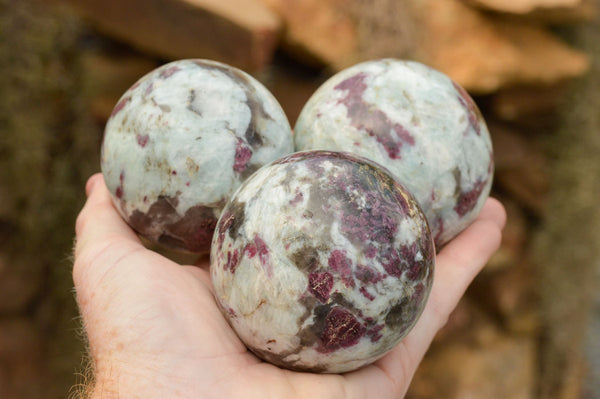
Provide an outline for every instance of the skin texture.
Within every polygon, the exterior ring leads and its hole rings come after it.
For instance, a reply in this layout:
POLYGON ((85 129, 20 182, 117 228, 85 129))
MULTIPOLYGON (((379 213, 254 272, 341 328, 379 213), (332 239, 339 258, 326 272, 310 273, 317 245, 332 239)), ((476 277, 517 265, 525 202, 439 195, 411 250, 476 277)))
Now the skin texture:
POLYGON ((197 266, 181 266, 145 248, 131 229, 120 217, 112 202, 101 175, 94 175, 87 184, 88 201, 77 219, 76 228, 77 236, 73 274, 77 299, 88 338, 96 383, 92 388, 92 398, 302 398, 314 398, 316 394, 324 398, 402 398, 418 365, 436 333, 444 324, 469 284, 499 245, 506 215, 502 205, 494 199, 489 199, 474 222, 447 245, 437 256, 435 280, 427 306, 411 333, 387 355, 371 365, 343 375, 302 373, 285 370, 261 361, 248 351, 230 328, 215 302, 206 259, 197 266))

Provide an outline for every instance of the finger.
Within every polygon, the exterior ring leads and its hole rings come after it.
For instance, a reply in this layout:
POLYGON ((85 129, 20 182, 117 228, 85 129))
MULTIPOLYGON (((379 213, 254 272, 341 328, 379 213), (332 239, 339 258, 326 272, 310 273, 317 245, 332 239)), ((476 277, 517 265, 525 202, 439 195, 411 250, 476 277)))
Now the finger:
POLYGON ((501 232, 506 218, 504 209, 497 201, 493 200, 487 202, 479 216, 471 225, 448 244, 437 256, 434 283, 425 309, 411 336, 420 353, 423 354, 436 333, 446 322, 449 316, 473 279, 485 265, 493 253, 498 249, 501 239, 501 232))
POLYGON ((96 173, 89 178, 86 183, 85 192, 86 192, 86 196, 89 197, 91 192, 96 184, 102 183, 103 179, 103 175, 100 173, 96 173))
POLYGON ((476 220, 465 230, 454 239, 437 255, 435 275, 431 292, 425 308, 416 325, 403 341, 388 355, 376 363, 393 381, 395 386, 399 387, 407 385, 435 335, 444 324, 473 279, 484 266, 494 252, 498 249, 501 239, 501 232, 506 220, 506 214, 502 205, 496 199, 490 199, 486 203, 476 220))
POLYGON ((478 216, 478 219, 484 219, 494 221, 501 230, 505 227, 507 216, 506 212, 503 206, 500 201, 495 198, 488 198, 478 216))
MULTIPOLYGON (((123 256, 124 252, 138 249, 143 246, 135 233, 120 216, 113 203, 109 192, 101 175, 97 174, 89 179, 86 185, 86 191, 88 198, 76 221, 75 261, 73 275, 76 285, 90 268, 91 260, 96 258, 101 254, 112 254, 112 256, 123 256), (110 247, 119 247, 120 251, 106 251, 110 247)), ((96 271, 102 274, 102 269, 96 271)))
POLYGON ((77 240, 95 238, 99 241, 104 238, 114 235, 120 236, 125 239, 139 243, 138 237, 122 218, 119 214, 113 203, 111 196, 105 184, 101 174, 96 174, 91 176, 86 185, 86 193, 88 196, 86 203, 77 218, 75 227, 77 240))

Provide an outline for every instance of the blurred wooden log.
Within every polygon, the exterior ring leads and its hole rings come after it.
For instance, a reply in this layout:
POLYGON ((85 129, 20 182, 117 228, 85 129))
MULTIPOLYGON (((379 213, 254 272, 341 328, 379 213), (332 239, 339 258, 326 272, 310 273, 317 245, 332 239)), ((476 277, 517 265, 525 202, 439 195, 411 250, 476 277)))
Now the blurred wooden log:
POLYGON ((261 74, 257 76, 262 83, 268 88, 282 106, 291 125, 294 125, 302 109, 308 100, 325 80, 327 76, 317 71, 310 70, 284 57, 276 57, 275 61, 265 74, 261 74))
POLYGON ((48 392, 41 383, 45 376, 43 372, 44 337, 33 322, 28 318, 21 316, 0 319, 0 366, 2 371, 0 375, 0 397, 7 399, 14 398, 27 399, 32 398, 49 397, 48 392), (35 375, 35 384, 30 380, 35 375))
POLYGON ((20 258, 14 257, 8 258, 2 254, 0 257, 0 316, 7 315, 14 315, 26 312, 27 307, 31 305, 35 298, 39 297, 42 290, 44 279, 44 270, 36 264, 34 259, 24 257, 20 258))
POLYGON ((485 10, 492 11, 549 24, 563 24, 587 21, 592 20, 598 11, 594 0, 513 0, 509 1, 503 0, 463 0, 468 4, 485 10))
POLYGON ((585 74, 589 67, 588 58, 581 52, 571 48, 541 27, 519 23, 490 15, 467 6, 459 0, 424 0, 419 3, 420 19, 420 41, 418 58, 449 75, 468 90, 477 93, 490 93, 501 88, 522 84, 548 85, 585 74))
POLYGON ((269 63, 277 43, 281 25, 279 18, 258 0, 126 0, 62 0, 71 4, 77 9, 100 30, 145 51, 170 59, 193 58, 208 58, 224 62, 249 71, 259 70, 269 63))
POLYGON ((550 86, 517 86, 499 90, 491 98, 489 102, 489 108, 492 114, 503 121, 529 128, 531 132, 547 132, 554 128, 556 124, 557 111, 562 104, 565 92, 565 84, 557 84, 550 86))
POLYGON ((516 85, 549 85, 581 75, 589 68, 587 57, 564 43, 544 28, 506 19, 468 6, 460 0, 409 0, 401 2, 388 0, 367 1, 363 0, 298 0, 293 2, 282 0, 262 0, 281 16, 285 27, 284 43, 295 56, 304 59, 308 56, 336 71, 367 59, 390 57, 417 59, 447 74, 471 92, 483 94, 516 85))
POLYGON ((472 343, 458 342, 451 343, 430 352, 421 364, 414 377, 409 391, 406 396, 407 399, 419 399, 442 398, 450 399, 471 398, 493 398, 532 399, 535 386, 536 353, 535 344, 531 339, 519 337, 512 337, 496 333, 496 336, 491 336, 485 346, 479 346, 472 343))
POLYGON ((543 215, 546 208, 547 196, 549 188, 549 178, 548 164, 545 153, 540 146, 536 145, 532 138, 519 134, 504 126, 493 123, 488 123, 494 146, 494 155, 496 168, 495 173, 495 185, 508 193, 531 212, 538 216, 543 215))
POLYGON ((507 220, 506 225, 503 231, 501 246, 493 255, 486 265, 482 273, 485 274, 504 270, 512 267, 520 262, 526 254, 528 249, 529 222, 526 213, 520 203, 513 198, 499 195, 494 192, 493 196, 498 198, 505 207, 507 214, 507 220))
POLYGON ((150 58, 135 54, 113 54, 109 51, 94 50, 82 52, 81 56, 82 70, 83 94, 90 105, 90 112, 99 125, 104 126, 115 105, 126 90, 145 74, 158 66, 158 61, 150 58))
POLYGON ((302 60, 311 64, 332 66, 336 69, 342 68, 352 62, 358 47, 358 33, 356 24, 346 10, 350 2, 343 0, 298 0, 294 1, 278 0, 261 0, 264 4, 268 6, 282 18, 285 24, 284 37, 284 46, 302 60))
POLYGON ((513 334, 533 336, 538 335, 540 324, 538 311, 539 303, 535 289, 535 279, 530 260, 523 258, 511 266, 501 270, 486 271, 477 278, 470 291, 474 299, 485 307, 488 313, 495 316, 504 330, 513 334))

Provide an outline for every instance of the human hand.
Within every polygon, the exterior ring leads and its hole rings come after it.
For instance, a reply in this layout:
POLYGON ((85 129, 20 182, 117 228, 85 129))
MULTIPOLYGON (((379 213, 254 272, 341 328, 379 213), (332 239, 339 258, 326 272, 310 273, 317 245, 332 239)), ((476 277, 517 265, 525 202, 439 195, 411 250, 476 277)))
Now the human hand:
POLYGON ((91 398, 287 398, 400 398, 404 396, 415 371, 436 333, 445 323, 469 284, 499 246, 506 217, 504 209, 496 199, 488 199, 478 218, 437 255, 434 284, 425 310, 410 334, 388 354, 373 364, 343 375, 302 373, 278 368, 262 361, 247 350, 223 317, 214 299, 207 258, 195 266, 182 266, 144 247, 136 235, 122 219, 114 207, 101 175, 91 176, 86 187, 88 199, 77 220, 75 258, 73 273, 76 295, 89 345, 95 379, 91 388, 91 398))

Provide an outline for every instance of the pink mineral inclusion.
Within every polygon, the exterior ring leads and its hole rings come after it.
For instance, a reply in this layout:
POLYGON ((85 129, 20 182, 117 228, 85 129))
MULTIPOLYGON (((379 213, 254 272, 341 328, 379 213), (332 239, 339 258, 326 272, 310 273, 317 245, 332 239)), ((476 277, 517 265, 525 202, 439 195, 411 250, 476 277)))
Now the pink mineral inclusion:
POLYGON ((244 142, 244 141, 238 138, 236 145, 234 165, 233 168, 235 172, 240 173, 244 171, 247 167, 250 160, 252 156, 252 151, 244 142))
POLYGON ((367 335, 370 339, 372 343, 375 343, 379 341, 383 336, 384 335, 380 332, 383 330, 384 326, 383 324, 378 324, 380 325, 376 325, 368 330, 367 335))
POLYGON ((367 75, 362 72, 345 80, 335 86, 334 90, 346 90, 346 95, 338 102, 345 106, 352 125, 361 130, 365 130, 368 134, 376 139, 385 149, 390 159, 400 159, 402 146, 405 144, 414 146, 415 140, 404 127, 397 123, 393 123, 384 112, 371 106, 363 100, 363 95, 367 87, 365 80, 367 75), (388 132, 394 131, 397 137, 392 137, 388 132))
POLYGON ((325 304, 329 298, 330 293, 333 286, 333 276, 327 272, 321 273, 310 273, 308 277, 308 290, 318 299, 325 304))
POLYGON ((373 268, 368 266, 364 266, 359 264, 356 269, 356 276, 358 280, 366 284, 375 284, 387 277, 386 276, 373 268))
POLYGON ((136 137, 137 143, 140 147, 145 148, 149 140, 149 135, 145 134, 144 135, 138 134, 136 137))
POLYGON ((182 69, 175 65, 174 65, 167 68, 160 72, 159 77, 163 79, 166 79, 170 77, 177 72, 181 70, 182 69))
POLYGON ((273 273, 271 262, 270 264, 269 250, 265 242, 259 235, 255 235, 254 240, 246 245, 244 249, 244 254, 250 259, 257 255, 258 255, 261 263, 268 277, 272 277, 272 271, 273 273))
POLYGON ((375 296, 370 293, 364 286, 361 286, 359 290, 362 295, 366 298, 371 301, 375 299, 375 296))
POLYGON ((124 186, 123 188, 124 182, 124 172, 123 170, 120 174, 119 178, 120 184, 116 189, 115 192, 115 196, 119 199, 121 199, 123 195, 124 186))
POLYGON ((333 307, 327 315, 325 321, 325 325, 321 337, 321 346, 316 349, 322 353, 330 353, 341 348, 347 348, 357 344, 365 334, 366 328, 348 311, 339 307, 333 307))
POLYGON ((112 112, 110 116, 111 118, 118 114, 127 104, 127 103, 131 101, 131 96, 126 96, 128 97, 123 98, 117 103, 112 112))
POLYGON ((239 263, 239 251, 240 250, 236 249, 232 252, 231 251, 227 253, 227 261, 225 265, 225 270, 229 270, 232 274, 236 272, 235 271, 239 263))
POLYGON ((465 192, 461 192, 458 198, 457 203, 454 209, 457 214, 462 217, 472 210, 476 205, 482 192, 486 185, 487 181, 483 180, 477 182, 472 190, 465 192))
POLYGON ((303 193, 298 191, 295 196, 292 200, 289 201, 290 205, 295 206, 302 202, 303 200, 303 193))
POLYGON ((346 255, 343 251, 335 249, 331 254, 328 260, 328 264, 332 271, 336 272, 340 275, 341 279, 345 286, 350 288, 355 286, 352 269, 352 263, 350 259, 346 255))
POLYGON ((463 87, 452 81, 454 87, 459 94, 458 99, 462 106, 467 110, 468 114, 469 123, 473 128, 478 136, 481 134, 480 119, 480 113, 477 107, 472 98, 466 91, 463 87))

